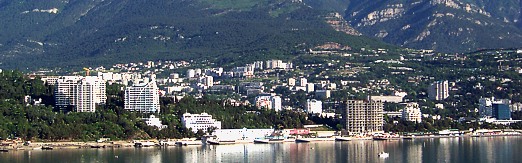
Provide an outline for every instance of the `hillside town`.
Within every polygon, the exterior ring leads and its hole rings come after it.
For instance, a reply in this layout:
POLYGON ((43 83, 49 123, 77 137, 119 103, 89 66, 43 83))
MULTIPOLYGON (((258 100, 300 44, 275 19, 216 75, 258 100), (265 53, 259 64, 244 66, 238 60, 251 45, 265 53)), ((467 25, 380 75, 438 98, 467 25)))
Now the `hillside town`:
MULTIPOLYGON (((177 117, 184 127, 195 133, 202 132, 205 139, 216 144, 239 141, 252 142, 258 138, 281 136, 285 139, 292 138, 307 141, 312 138, 333 140, 337 137, 347 136, 364 139, 399 133, 407 133, 406 129, 401 129, 393 126, 421 125, 426 123, 449 122, 459 125, 461 130, 454 131, 456 127, 443 129, 426 128, 426 133, 438 133, 442 135, 487 134, 498 134, 500 130, 482 130, 486 129, 509 129, 521 121, 519 114, 522 108, 520 93, 512 94, 507 92, 518 92, 509 87, 520 82, 521 65, 517 61, 522 51, 497 51, 495 60, 488 60, 489 51, 480 58, 476 56, 437 54, 430 51, 413 51, 409 54, 394 58, 386 57, 387 49, 368 50, 361 49, 362 53, 349 54, 340 52, 310 52, 312 56, 331 55, 342 57, 337 60, 331 59, 303 61, 263 60, 241 66, 228 68, 220 67, 204 61, 151 61, 136 63, 117 64, 110 67, 91 67, 63 76, 47 74, 41 71, 28 75, 34 78, 39 78, 47 85, 54 87, 55 109, 66 112, 96 112, 98 106, 106 104, 107 99, 106 86, 117 86, 123 93, 123 108, 128 111, 140 113, 142 120, 148 125, 160 130, 171 127, 162 123, 161 116, 160 98, 167 98, 177 101, 189 96, 196 98, 211 97, 221 100, 223 106, 247 106, 277 112, 287 111, 306 114, 308 119, 317 120, 314 125, 294 126, 288 129, 273 126, 265 129, 249 128, 224 128, 216 117, 204 112, 184 112, 182 117, 177 117), (431 73, 415 64, 427 64, 444 62, 455 63, 453 67, 441 67, 445 70, 455 73, 431 73), (498 92, 487 91, 492 96, 480 96, 465 102, 461 101, 473 91, 491 89, 498 92), (485 64, 496 63, 490 67, 471 67, 467 66, 476 62, 485 64), (507 72, 518 75, 513 78, 503 75, 490 75, 498 72, 507 72), (493 72, 479 73, 493 68, 493 72), (500 85, 493 88, 496 82, 500 85)), ((26 96, 25 102, 29 105, 40 105, 43 99, 36 99, 26 96)))

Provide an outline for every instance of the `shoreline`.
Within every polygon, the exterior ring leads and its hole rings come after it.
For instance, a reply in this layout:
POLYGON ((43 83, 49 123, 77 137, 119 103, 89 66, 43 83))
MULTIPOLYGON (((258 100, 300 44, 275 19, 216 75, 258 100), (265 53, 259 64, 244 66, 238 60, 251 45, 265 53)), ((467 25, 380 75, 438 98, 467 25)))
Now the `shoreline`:
POLYGON ((4 151, 31 150, 47 150, 42 148, 61 149, 71 149, 94 148, 123 148, 134 147, 134 145, 133 141, 122 141, 100 142, 102 143, 91 141, 93 142, 75 142, 71 141, 63 142, 33 142, 28 145, 24 145, 23 143, 19 143, 14 141, 6 146, 5 145, 0 147, 0 150, 4 151))
MULTIPOLYGON (((102 148, 138 148, 134 146, 134 141, 116 141, 97 143, 99 142, 39 142, 35 142, 28 145, 23 145, 23 143, 13 143, 16 145, 2 146, 0 148, 0 152, 18 151, 35 150, 43 150, 66 149, 80 149, 91 148, 95 149, 102 148), (49 147, 52 149, 44 149, 41 147, 49 147)), ((433 139, 454 138, 485 138, 508 137, 522 137, 522 135, 490 135, 484 136, 482 135, 480 136, 464 135, 462 136, 456 136, 448 137, 444 136, 438 137, 439 136, 431 137, 415 137, 412 139, 429 139, 429 138, 433 139)), ((140 140, 143 142, 147 141, 150 142, 154 142, 155 145, 150 147, 161 147, 158 140, 140 140)), ((404 141, 413 140, 410 138, 406 138, 402 137, 402 138, 396 140, 406 140, 404 141)), ((374 140, 370 139, 369 141, 380 141, 378 140, 374 140)), ((189 145, 192 146, 202 146, 200 145, 189 145)), ((337 142, 345 142, 343 141, 334 141, 337 142)), ((351 141, 357 141, 356 139, 351 141)), ((179 146, 178 144, 173 146, 179 146)), ((330 142, 335 142, 333 141, 327 141, 330 142)))

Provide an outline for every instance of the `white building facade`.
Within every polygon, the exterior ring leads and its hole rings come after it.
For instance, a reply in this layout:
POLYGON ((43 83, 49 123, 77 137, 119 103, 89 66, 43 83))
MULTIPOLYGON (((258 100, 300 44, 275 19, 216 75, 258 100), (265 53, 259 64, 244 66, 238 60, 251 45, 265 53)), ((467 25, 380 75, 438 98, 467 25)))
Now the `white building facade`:
POLYGON ((255 106, 258 108, 262 108, 270 110, 273 109, 277 112, 282 110, 282 101, 280 96, 257 96, 255 99, 255 106))
POLYGON ((431 84, 428 89, 428 95, 430 99, 435 100, 443 100, 449 97, 449 85, 447 80, 445 81, 437 81, 431 84))
POLYGON ((221 122, 216 120, 211 117, 213 116, 206 113, 196 114, 185 113, 181 119, 183 126, 190 129, 195 133, 199 130, 206 132, 208 128, 214 127, 216 129, 221 129, 221 122))
POLYGON ((411 102, 413 103, 407 103, 406 107, 402 110, 402 117, 404 120, 409 121, 420 123, 422 122, 422 113, 420 109, 419 104, 415 102, 411 102))
POLYGON ((313 99, 309 99, 307 100, 307 104, 305 108, 305 109, 307 113, 316 114, 322 114, 322 102, 318 100, 313 99))
POLYGON ((216 137, 217 140, 224 141, 235 141, 248 142, 252 142, 257 138, 263 138, 266 136, 268 136, 274 132, 274 129, 248 129, 245 128, 241 129, 220 129, 216 130, 211 134, 216 137))
POLYGON ((162 125, 162 123, 160 119, 155 117, 154 115, 150 115, 149 118, 142 118, 142 120, 144 120, 147 125, 150 126, 156 127, 161 130, 162 129, 167 128, 167 125, 162 125))
POLYGON ((124 101, 125 99, 124 106, 125 110, 133 111, 137 112, 150 113, 158 112, 158 114, 160 110, 159 91, 154 78, 149 81, 147 80, 143 83, 134 83, 132 86, 126 87, 124 101))
POLYGON ((83 76, 62 76, 56 81, 56 85, 55 96, 56 106, 60 109, 64 109, 68 107, 72 107, 74 111, 79 112, 95 112, 96 105, 105 103, 107 98, 106 95, 106 86, 104 81, 97 77, 93 76, 81 77, 83 76))

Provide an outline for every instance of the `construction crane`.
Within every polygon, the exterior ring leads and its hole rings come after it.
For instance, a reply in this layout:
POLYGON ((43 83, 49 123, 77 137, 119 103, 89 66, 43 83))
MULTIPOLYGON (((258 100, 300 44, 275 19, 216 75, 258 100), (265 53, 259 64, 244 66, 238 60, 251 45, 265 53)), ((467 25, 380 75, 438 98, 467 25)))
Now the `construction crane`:
POLYGON ((86 71, 86 76, 90 76, 90 69, 88 68, 83 67, 85 68, 82 69, 86 71))

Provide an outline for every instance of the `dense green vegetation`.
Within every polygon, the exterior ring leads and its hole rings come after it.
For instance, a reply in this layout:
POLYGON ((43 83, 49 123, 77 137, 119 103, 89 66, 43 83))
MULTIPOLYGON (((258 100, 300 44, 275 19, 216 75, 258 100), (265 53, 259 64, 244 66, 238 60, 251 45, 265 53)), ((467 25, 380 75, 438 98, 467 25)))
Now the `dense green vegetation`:
POLYGON ((325 22, 326 12, 307 7, 303 4, 294 3, 289 0, 237 1, 217 1, 213 0, 187 1, 176 0, 170 1, 152 1, 146 0, 124 1, 111 0, 99 1, 88 1, 72 0, 68 4, 57 0, 43 4, 34 0, 26 0, 22 3, 0 0, 0 18, 6 18, 0 26, 4 30, 0 31, 0 68, 33 69, 47 67, 55 67, 59 64, 62 68, 107 65, 148 60, 179 60, 206 59, 224 66, 269 58, 291 58, 305 50, 327 42, 337 42, 358 49, 362 47, 378 48, 391 46, 379 41, 359 36, 352 36, 336 31, 325 22), (55 14, 43 12, 32 12, 34 8, 45 9, 57 7, 59 12, 55 14), (27 10, 29 13, 19 14, 27 10))
POLYGON ((34 98, 41 98, 52 97, 52 87, 44 86, 40 79, 29 79, 16 71, 5 71, 0 74, 0 139, 19 137, 29 140, 36 139, 53 140, 57 141, 64 140, 93 140, 104 137, 108 137, 114 140, 125 139, 156 138, 173 138, 192 137, 203 134, 203 132, 193 133, 181 125, 180 118, 183 113, 199 113, 206 112, 212 115, 218 120, 222 121, 222 128, 295 128, 300 127, 304 124, 309 124, 313 122, 305 120, 307 115, 289 111, 283 111, 279 113, 242 106, 234 107, 223 105, 223 101, 208 98, 196 99, 188 96, 179 101, 174 101, 170 98, 162 98, 160 118, 168 128, 161 130, 146 125, 141 118, 149 115, 130 112, 123 109, 123 93, 120 85, 109 85, 107 89, 108 100, 106 105, 98 106, 95 113, 83 113, 55 111, 51 105, 34 106, 25 104, 23 100, 25 95, 30 95, 34 98))

